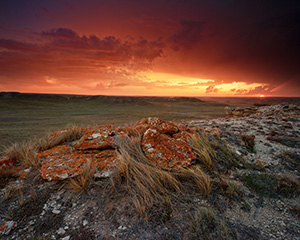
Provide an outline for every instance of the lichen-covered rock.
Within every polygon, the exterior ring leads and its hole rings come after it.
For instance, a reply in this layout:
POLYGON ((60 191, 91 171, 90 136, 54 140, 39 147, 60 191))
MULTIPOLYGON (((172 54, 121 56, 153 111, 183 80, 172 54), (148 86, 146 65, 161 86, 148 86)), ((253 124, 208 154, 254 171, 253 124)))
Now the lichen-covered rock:
MULTIPOLYGON (((49 180, 60 180, 73 177, 82 173, 87 166, 91 166, 93 171, 103 172, 110 168, 117 159, 115 149, 119 148, 122 141, 126 138, 136 139, 142 136, 142 148, 148 158, 156 163, 157 166, 168 170, 172 170, 188 166, 196 159, 196 155, 189 144, 192 131, 189 128, 182 125, 177 125, 171 122, 164 121, 159 118, 144 118, 132 126, 119 128, 113 128, 110 124, 97 129, 88 129, 81 139, 72 143, 72 145, 63 145, 54 147, 51 149, 38 153, 38 157, 41 162, 42 166, 40 171, 42 178, 49 180)), ((57 136, 64 133, 64 131, 60 132, 56 132, 53 136, 57 136)))
POLYGON ((144 133, 142 141, 142 147, 144 151, 146 156, 151 160, 155 162, 158 167, 169 170, 175 170, 182 167, 186 167, 190 165, 192 161, 196 159, 196 155, 193 151, 191 147, 185 142, 181 140, 174 138, 170 135, 159 132, 159 130, 154 128, 150 128, 144 133))
POLYGON ((104 171, 109 168, 116 159, 116 155, 114 150, 110 150, 98 151, 94 150, 88 151, 78 151, 72 147, 65 145, 61 145, 63 146, 58 146, 40 153, 38 153, 38 157, 42 163, 42 166, 40 171, 42 178, 49 180, 61 180, 79 175, 83 172, 86 166, 90 166, 92 170, 104 171))
POLYGON ((91 131, 89 131, 83 135, 83 137, 79 140, 74 142, 73 145, 76 149, 80 150, 97 149, 115 149, 126 135, 127 134, 122 131, 116 131, 118 130, 112 128, 112 126, 107 126, 91 131))
POLYGON ((145 124, 150 125, 153 127, 157 127, 163 123, 165 122, 161 119, 157 117, 147 117, 149 118, 144 118, 138 121, 138 123, 137 121, 135 125, 138 126, 136 125, 141 125, 145 124))
POLYGON ((227 107, 229 106, 225 107, 225 112, 228 117, 245 117, 256 114, 258 109, 257 107, 249 107, 245 108, 237 107, 227 107))
POLYGON ((0 176, 5 175, 3 174, 7 174, 8 171, 13 169, 15 166, 16 161, 13 159, 7 158, 4 158, 0 159, 0 176))
POLYGON ((17 225, 17 223, 13 221, 7 221, 0 224, 0 234, 3 235, 8 235, 12 229, 16 227, 17 225))

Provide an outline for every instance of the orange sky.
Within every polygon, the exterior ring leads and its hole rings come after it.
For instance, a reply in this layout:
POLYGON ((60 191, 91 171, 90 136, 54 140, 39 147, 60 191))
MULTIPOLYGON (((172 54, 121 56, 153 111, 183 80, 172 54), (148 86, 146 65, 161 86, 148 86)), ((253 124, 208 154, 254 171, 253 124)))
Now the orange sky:
POLYGON ((81 1, 77 0, 47 1, 30 0, 26 1, 12 0, 0 2, 0 91, 12 91, 46 93, 57 93, 105 95, 186 96, 282 96, 300 96, 300 10, 300 4, 295 1, 276 1, 260 3, 253 1, 178 1, 123 1, 119 0, 103 1, 93 0, 81 1))

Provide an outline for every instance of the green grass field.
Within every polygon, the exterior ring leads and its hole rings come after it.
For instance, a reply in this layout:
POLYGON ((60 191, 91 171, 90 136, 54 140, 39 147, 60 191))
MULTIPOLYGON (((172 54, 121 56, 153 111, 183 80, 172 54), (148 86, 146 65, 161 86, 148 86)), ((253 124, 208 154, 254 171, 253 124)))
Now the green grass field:
POLYGON ((182 120, 187 121, 198 119, 208 119, 221 117, 225 117, 224 107, 228 105, 241 106, 246 106, 258 101, 257 99, 247 100, 239 98, 209 98, 201 100, 193 98, 175 98, 119 97, 108 97, 102 96, 98 97, 55 95, 21 94, 12 97, 9 93, 0 93, 0 152, 8 146, 16 142, 20 142, 34 137, 39 138, 45 134, 51 132, 61 129, 73 124, 80 126, 89 126, 107 124, 120 125, 133 123, 145 117, 153 116, 168 120, 178 122, 182 120))

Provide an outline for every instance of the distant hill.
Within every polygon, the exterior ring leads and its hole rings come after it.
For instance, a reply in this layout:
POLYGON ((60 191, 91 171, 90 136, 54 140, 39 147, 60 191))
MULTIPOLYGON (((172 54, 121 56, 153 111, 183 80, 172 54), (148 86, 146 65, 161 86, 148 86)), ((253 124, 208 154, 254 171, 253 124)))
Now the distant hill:
POLYGON ((116 96, 96 95, 92 96, 88 95, 78 95, 56 94, 45 94, 31 93, 9 92, 0 92, 0 99, 5 100, 63 100, 80 100, 93 101, 97 101, 105 103, 111 103, 124 104, 128 103, 133 104, 149 104, 153 102, 184 102, 198 103, 202 103, 203 101, 197 98, 193 97, 148 97, 126 96, 116 96))

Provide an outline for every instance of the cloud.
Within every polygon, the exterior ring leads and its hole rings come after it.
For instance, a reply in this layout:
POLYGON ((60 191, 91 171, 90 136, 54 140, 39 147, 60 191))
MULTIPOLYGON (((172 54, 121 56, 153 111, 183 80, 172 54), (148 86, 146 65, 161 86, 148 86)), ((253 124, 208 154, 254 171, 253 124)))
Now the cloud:
POLYGON ((180 24, 180 28, 173 34, 171 36, 168 40, 168 41, 172 46, 174 50, 178 50, 183 47, 183 48, 188 49, 194 46, 203 38, 203 34, 202 34, 204 22, 202 21, 182 20, 181 20, 180 24))
POLYGON ((231 89, 231 91, 235 93, 237 95, 269 95, 273 95, 275 92, 275 87, 270 85, 262 85, 264 86, 259 86, 252 89, 242 89, 244 88, 238 89, 231 89))
MULTIPOLYGON (((170 34, 167 42, 171 49, 176 50, 170 53, 171 56, 166 66, 170 72, 181 74, 189 73, 202 78, 214 79, 216 84, 239 82, 258 83, 266 85, 273 85, 280 86, 283 82, 292 80, 297 88, 300 88, 300 47, 299 43, 300 35, 300 17, 299 13, 300 7, 299 3, 291 2, 287 5, 279 1, 274 2, 274 4, 263 3, 259 9, 255 3, 241 3, 234 1, 230 4, 224 4, 223 8, 213 8, 209 15, 203 12, 196 18, 190 18, 195 20, 182 20, 180 26, 170 34)), ((286 93, 295 91, 287 85, 283 88, 279 91, 286 93)), ((206 8, 199 2, 203 9, 206 8)))
POLYGON ((216 86, 212 85, 211 85, 206 88, 206 92, 204 92, 208 94, 215 93, 216 93, 220 90, 214 87, 216 86))
POLYGON ((51 29, 50 31, 44 31, 41 33, 40 34, 41 36, 54 38, 61 39, 69 39, 73 40, 80 39, 79 35, 77 33, 70 29, 64 28, 59 28, 55 29, 51 29))
POLYGON ((162 57, 164 46, 162 40, 152 41, 142 39, 126 41, 113 36, 109 36, 101 38, 94 35, 87 36, 83 35, 81 36, 72 29, 62 28, 56 28, 33 35, 39 37, 40 42, 35 41, 29 42, 18 41, 11 39, 0 39, 0 77, 3 79, 7 77, 22 85, 31 84, 45 85, 46 86, 54 81, 48 79, 56 79, 55 84, 77 85, 86 88, 94 88, 94 82, 100 79, 105 82, 107 87, 123 87, 127 85, 126 81, 132 82, 140 77, 140 72, 150 68, 153 61, 158 58, 162 57), (123 83, 116 83, 111 81, 118 78, 123 83))
POLYGON ((275 88, 269 85, 263 85, 265 86, 260 86, 253 89, 251 89, 246 93, 244 94, 251 95, 258 95, 256 94, 261 95, 261 94, 272 95, 274 93, 273 89, 275 88))

